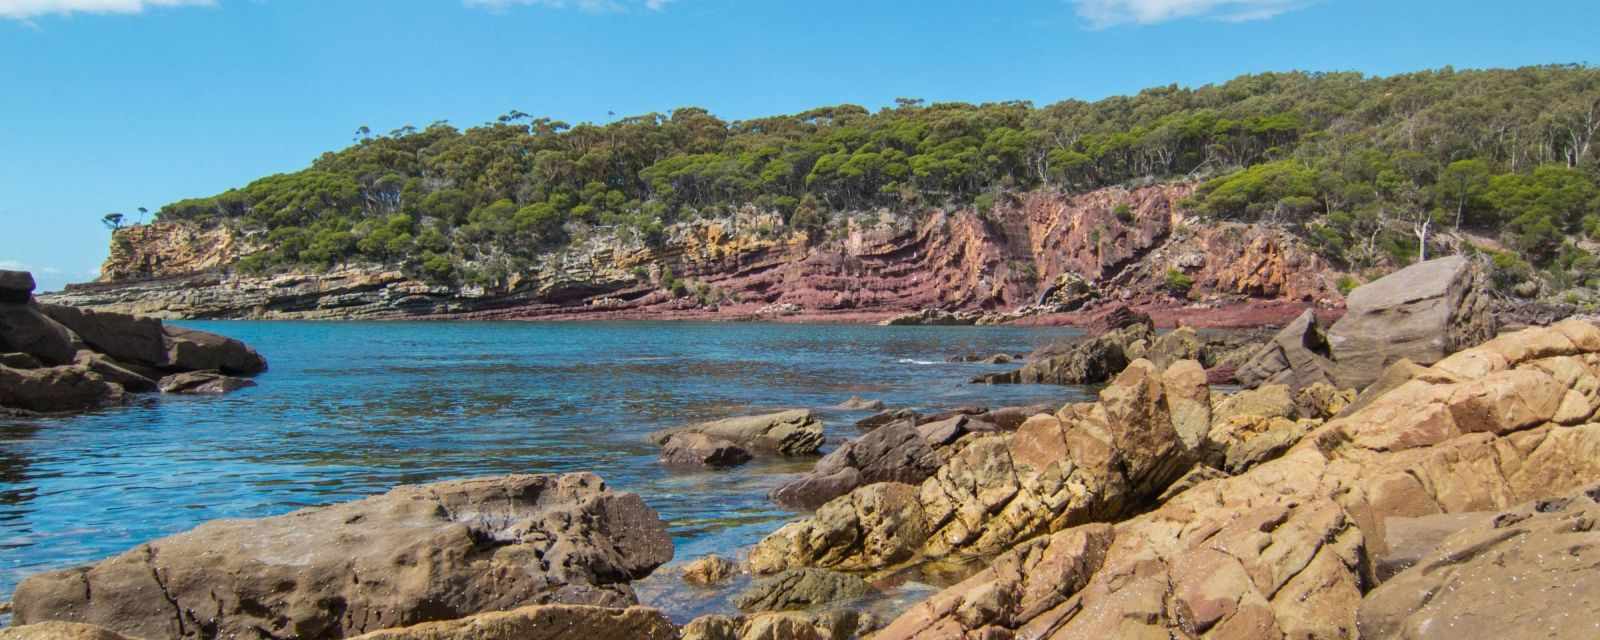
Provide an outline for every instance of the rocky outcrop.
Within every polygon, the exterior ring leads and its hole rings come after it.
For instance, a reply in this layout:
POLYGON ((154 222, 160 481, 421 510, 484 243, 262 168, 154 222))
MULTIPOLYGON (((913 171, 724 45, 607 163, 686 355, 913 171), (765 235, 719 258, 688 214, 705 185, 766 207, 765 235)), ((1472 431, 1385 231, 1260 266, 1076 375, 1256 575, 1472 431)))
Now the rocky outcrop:
POLYGON ((624 609, 566 605, 539 605, 501 612, 488 612, 461 619, 426 623, 405 628, 382 630, 358 636, 356 640, 679 640, 678 631, 659 610, 642 607, 630 607, 624 609))
POLYGON ((1333 379, 1330 373, 1333 367, 1327 340, 1312 310, 1307 310, 1275 335, 1269 342, 1251 355, 1248 361, 1237 369, 1235 376, 1240 384, 1247 387, 1283 384, 1297 390, 1317 384, 1333 384, 1333 379))
POLYGON ((1340 387, 1361 389, 1373 381, 1383 369, 1403 358, 1426 367, 1459 350, 1478 344, 1494 336, 1497 329, 1486 278, 1482 269, 1468 257, 1457 255, 1415 264, 1353 290, 1348 297, 1346 313, 1327 332, 1334 364, 1333 374, 1340 387))
POLYGON ((870 484, 826 503, 812 516, 785 526, 759 543, 750 556, 751 570, 762 575, 796 567, 821 567, 845 570, 875 570, 922 559, 1001 552, 1026 539, 1085 521, 1108 520, 1139 510, 1186 472, 1198 457, 1195 449, 1209 425, 1198 408, 1207 404, 1203 371, 1193 362, 1165 373, 1142 359, 1133 363, 1100 393, 1100 402, 1068 405, 1054 415, 1036 415, 1022 424, 1016 433, 974 437, 920 486, 895 483, 870 484))
POLYGON ((914 421, 909 420, 893 423, 876 429, 859 438, 848 441, 818 461, 812 472, 779 487, 772 492, 773 500, 786 507, 797 509, 813 509, 862 485, 880 482, 919 482, 932 474, 943 463, 943 458, 918 430, 914 421))
POLYGON ((252 275, 238 271, 239 260, 262 247, 260 235, 224 224, 208 227, 172 222, 118 230, 100 282, 72 286, 48 302, 167 318, 386 318, 448 316, 511 318, 548 317, 710 317, 755 318, 790 315, 871 314, 872 320, 912 312, 916 322, 1000 322, 1033 314, 1091 310, 1096 304, 1174 304, 1165 281, 1170 270, 1181 270, 1196 283, 1189 296, 1208 304, 1229 304, 1260 298, 1335 305, 1339 299, 1328 267, 1303 241, 1276 229, 1235 223, 1189 224, 1180 203, 1195 185, 1177 184, 1069 195, 1048 191, 1006 195, 985 215, 972 210, 854 212, 836 237, 816 238, 786 229, 779 215, 747 207, 715 219, 672 224, 659 245, 601 232, 538 258, 527 269, 489 287, 437 284, 393 265, 351 265, 324 272, 252 275), (713 295, 681 295, 668 289, 661 275, 667 271, 713 295))
POLYGON ((1600 485, 1574 495, 1538 501, 1491 517, 1478 519, 1451 536, 1411 568, 1387 580, 1362 598, 1357 621, 1362 638, 1440 639, 1470 637, 1517 639, 1594 637, 1597 622, 1589 615, 1600 601, 1600 485))
POLYGON ((815 454, 822 444, 824 436, 822 423, 808 410, 796 409, 761 415, 736 417, 658 431, 648 435, 646 439, 659 446, 664 446, 675 436, 687 434, 699 434, 745 447, 755 452, 788 456, 801 456, 815 454))
POLYGON ((1106 381, 1124 369, 1133 358, 1128 355, 1132 343, 1142 341, 1147 342, 1155 336, 1150 324, 1140 323, 1065 345, 1058 345, 1030 356, 1030 361, 1017 371, 982 375, 974 378, 973 382, 991 384, 1052 384, 1063 385, 1096 384, 1106 381))
POLYGON ((660 461, 668 466, 724 468, 737 466, 749 461, 752 457, 749 451, 730 441, 700 433, 691 433, 670 434, 663 442, 660 461))
MULTIPOLYGON (((1026 541, 995 560, 989 568, 910 610, 874 639, 1149 637, 1357 637, 1357 609, 1375 580, 1372 558, 1385 555, 1385 523, 1393 518, 1502 509, 1587 486, 1600 476, 1600 421, 1600 328, 1568 321, 1550 328, 1509 334, 1443 359, 1428 370, 1433 374, 1404 383, 1360 410, 1322 425, 1280 457, 1233 476, 1199 481, 1148 513, 1117 524, 1084 523, 1026 541)), ((1398 589, 1405 598, 1418 598, 1417 590, 1398 589)), ((1537 562, 1525 562, 1526 572, 1538 574, 1537 562)), ((1396 619, 1412 620, 1405 606, 1396 619)))
POLYGON ((757 581, 734 599, 734 603, 741 611, 752 612, 795 610, 807 610, 826 605, 860 599, 872 591, 871 586, 862 578, 849 574, 820 569, 793 569, 757 581))
POLYGON ((35 575, 23 581, 14 594, 15 620, 23 624, 52 620, 87 622, 131 635, 152 638, 270 637, 333 638, 538 604, 576 604, 625 607, 636 603, 628 581, 644 577, 673 556, 664 522, 636 495, 611 491, 593 474, 515 476, 400 487, 380 496, 263 519, 212 521, 188 532, 151 542, 92 566, 35 575))
POLYGON ((31 297, 33 278, 25 272, 0 271, 0 343, 0 410, 11 412, 55 413, 88 410, 121 402, 126 394, 152 391, 218 393, 254 384, 220 372, 250 376, 266 369, 266 360, 240 341, 200 331, 165 326, 158 320, 37 304, 31 297))

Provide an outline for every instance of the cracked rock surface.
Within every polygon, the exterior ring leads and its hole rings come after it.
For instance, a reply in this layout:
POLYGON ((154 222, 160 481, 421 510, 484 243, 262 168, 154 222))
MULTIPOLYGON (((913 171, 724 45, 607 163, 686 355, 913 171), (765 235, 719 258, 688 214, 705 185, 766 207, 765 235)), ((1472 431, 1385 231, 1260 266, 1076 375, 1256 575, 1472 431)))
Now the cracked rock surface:
MULTIPOLYGON (((1086 523, 1027 540, 999 557, 986 569, 910 610, 873 637, 877 640, 921 639, 1228 638, 1422 637, 1405 629, 1426 629, 1427 594, 1475 586, 1484 596, 1435 600, 1439 609, 1465 614, 1524 584, 1529 598, 1541 597, 1537 579, 1571 575, 1556 565, 1591 566, 1587 504, 1528 520, 1526 535, 1489 537, 1489 546, 1453 539, 1437 551, 1451 560, 1423 562, 1417 588, 1393 587, 1384 610, 1373 600, 1417 570, 1400 574, 1378 590, 1374 559, 1386 555, 1385 522, 1398 518, 1498 510, 1591 485, 1600 475, 1600 328, 1571 320, 1554 326, 1508 334, 1446 358, 1360 409, 1313 431, 1278 458, 1231 477, 1203 480, 1145 514, 1116 524, 1086 523), (1529 560, 1538 549, 1578 550, 1559 562, 1529 560), (1473 561, 1450 549, 1468 549, 1484 557, 1473 561)), ((1594 637, 1568 631, 1548 637, 1594 637)), ((1441 637, 1481 637, 1475 632, 1441 637)))
POLYGON ((520 475, 400 487, 380 496, 261 519, 213 521, 184 533, 147 543, 98 564, 31 576, 16 589, 13 602, 18 625, 51 620, 87 623, 143 638, 342 638, 377 630, 547 603, 626 607, 637 603, 629 584, 672 558, 672 545, 664 523, 636 494, 613 492, 593 473, 560 475, 520 475))

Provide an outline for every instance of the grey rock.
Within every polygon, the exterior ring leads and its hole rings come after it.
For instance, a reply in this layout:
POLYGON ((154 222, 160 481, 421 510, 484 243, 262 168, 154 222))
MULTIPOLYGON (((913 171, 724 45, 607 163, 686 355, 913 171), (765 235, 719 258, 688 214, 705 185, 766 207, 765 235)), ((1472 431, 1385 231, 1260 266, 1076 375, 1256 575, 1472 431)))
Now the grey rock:
POLYGON ((730 441, 700 433, 681 433, 669 436, 662 446, 661 462, 671 466, 723 468, 737 466, 749 461, 752 457, 749 451, 730 441))
POLYGON ((246 379, 228 376, 216 371, 196 371, 170 375, 162 378, 157 385, 162 394, 220 395, 246 388, 256 386, 256 382, 246 379))
POLYGON ((804 568, 787 570, 758 581, 734 599, 734 603, 740 610, 748 612, 763 612, 811 609, 818 606, 854 600, 865 596, 872 591, 871 586, 861 578, 853 575, 824 569, 804 568))
POLYGON ((1339 387, 1361 389, 1374 381, 1385 368, 1403 358, 1426 367, 1459 350, 1482 343, 1497 334, 1497 322, 1492 310, 1487 280, 1481 268, 1464 256, 1452 256, 1415 264, 1353 290, 1347 298, 1347 313, 1327 331, 1334 366, 1333 375, 1339 387))

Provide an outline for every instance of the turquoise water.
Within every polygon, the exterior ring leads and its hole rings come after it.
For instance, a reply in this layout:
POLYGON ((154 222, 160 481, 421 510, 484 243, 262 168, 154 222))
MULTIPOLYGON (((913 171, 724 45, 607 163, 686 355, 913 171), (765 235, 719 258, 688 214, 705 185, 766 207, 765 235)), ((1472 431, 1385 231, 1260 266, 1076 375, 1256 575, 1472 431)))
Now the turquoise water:
MULTIPOLYGON (((0 595, 31 573, 91 562, 215 518, 267 516, 386 491, 394 485, 491 474, 594 471, 616 488, 638 492, 671 524, 679 562, 712 551, 727 554, 753 543, 794 515, 770 504, 764 495, 791 474, 807 470, 812 462, 762 461, 722 473, 670 471, 655 463, 658 450, 641 439, 648 431, 695 421, 793 407, 817 408, 828 424, 830 445, 855 434, 851 423, 866 413, 824 410, 854 395, 930 410, 974 403, 996 406, 1081 398, 1084 390, 1044 386, 966 385, 971 375, 1008 367, 944 362, 951 354, 1027 351, 1074 329, 691 323, 385 323, 191 322, 182 324, 239 338, 256 347, 272 364, 257 386, 222 398, 141 397, 135 404, 72 418, 0 422, 0 595)), ((654 577, 639 590, 647 602, 663 589, 654 577)))

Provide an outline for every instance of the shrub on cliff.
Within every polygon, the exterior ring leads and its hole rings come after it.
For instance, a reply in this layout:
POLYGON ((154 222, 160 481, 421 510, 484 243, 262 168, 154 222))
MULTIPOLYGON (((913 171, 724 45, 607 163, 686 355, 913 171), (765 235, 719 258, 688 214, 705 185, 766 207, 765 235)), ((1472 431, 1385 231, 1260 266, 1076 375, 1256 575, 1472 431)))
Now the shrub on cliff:
POLYGON ((1600 69, 1575 65, 1480 71, 1440 70, 1373 78, 1351 73, 1268 73, 1195 88, 1164 87, 1090 103, 1070 100, 1038 108, 1026 102, 967 104, 904 100, 876 112, 851 104, 791 114, 729 123, 698 107, 578 125, 516 113, 465 131, 443 124, 370 137, 319 158, 306 170, 264 178, 211 197, 179 201, 160 209, 159 219, 234 224, 270 232, 271 266, 322 265, 365 259, 424 271, 430 253, 464 265, 484 254, 529 260, 568 243, 567 232, 610 226, 653 247, 664 241, 665 226, 694 217, 718 216, 749 204, 782 214, 786 223, 777 233, 801 231, 820 241, 841 213, 882 208, 919 212, 938 207, 990 207, 1005 193, 1040 188, 1071 191, 1209 175, 1190 205, 1203 215, 1279 223, 1307 236, 1338 262, 1365 269, 1406 261, 1438 237, 1430 224, 1497 236, 1542 270, 1570 251, 1574 237, 1600 228, 1594 127, 1586 124, 1600 94, 1600 69), (413 222, 405 232, 390 225, 397 214, 413 222))

